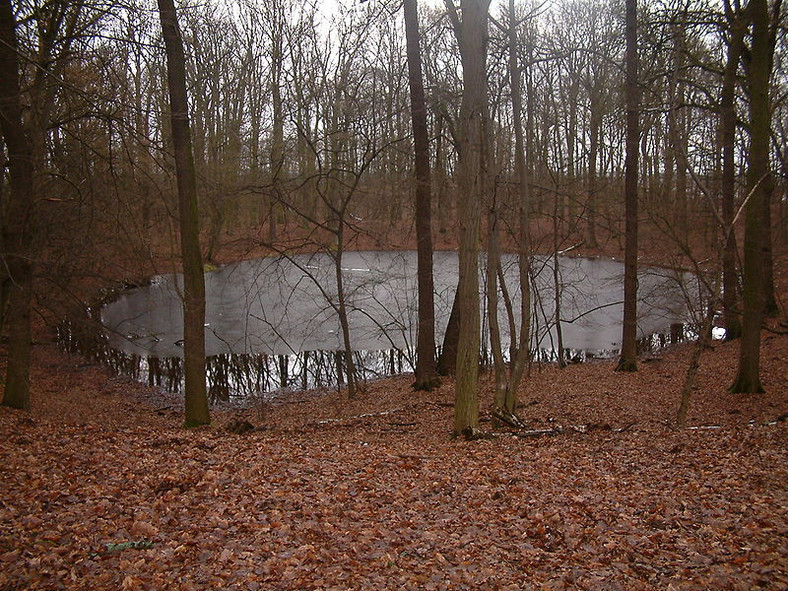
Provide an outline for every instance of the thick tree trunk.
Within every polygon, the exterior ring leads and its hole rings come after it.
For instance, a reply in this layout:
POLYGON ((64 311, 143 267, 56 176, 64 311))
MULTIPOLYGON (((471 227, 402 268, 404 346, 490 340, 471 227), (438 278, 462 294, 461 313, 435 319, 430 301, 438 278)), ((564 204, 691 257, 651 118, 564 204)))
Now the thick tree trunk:
POLYGON ((771 181, 769 160, 770 116, 769 82, 773 47, 770 43, 769 20, 767 0, 751 0, 748 4, 753 25, 751 60, 749 65, 748 80, 750 95, 750 149, 748 159, 748 199, 745 209, 743 321, 737 377, 730 391, 738 393, 757 393, 764 392, 760 380, 760 336, 764 310, 764 233, 771 229, 764 227, 764 205, 771 189, 771 181))
POLYGON ((637 307, 638 233, 638 170, 639 108, 637 37, 637 0, 626 0, 626 113, 627 119, 625 169, 625 259, 624 304, 622 339, 622 346, 617 371, 637 371, 637 307))
POLYGON ((441 383, 436 371, 435 352, 433 258, 431 226, 431 188, 427 116, 423 85, 417 0, 404 0, 404 11, 407 47, 408 74, 414 143, 416 190, 417 273, 418 281, 418 313, 417 356, 414 389, 429 391, 441 383))
POLYGON ((185 60, 182 41, 173 0, 157 0, 167 55, 170 114, 175 160, 178 194, 180 234, 184 283, 183 304, 184 326, 185 422, 187 428, 210 423, 206 388, 205 349, 205 292, 203 268, 199 240, 199 215, 197 201, 195 168, 188 113, 188 103, 186 89, 185 60))
POLYGON ((460 314, 454 425, 454 434, 472 436, 478 428, 478 383, 480 331, 478 260, 480 227, 480 204, 485 202, 489 187, 488 103, 486 61, 488 38, 487 24, 489 0, 462 0, 460 20, 453 2, 446 0, 460 49, 463 72, 463 93, 459 125, 459 209, 458 213, 460 233, 459 260, 459 286, 458 291, 460 314))
POLYGON ((5 222, 2 229, 2 263, 7 274, 7 286, 10 291, 8 318, 9 342, 3 405, 23 409, 30 409, 31 303, 33 268, 31 253, 34 212, 34 191, 31 141, 22 121, 19 56, 15 30, 16 23, 10 0, 0 0, 0 79, 4 80, 0 94, 0 125, 8 151, 10 182, 5 222))

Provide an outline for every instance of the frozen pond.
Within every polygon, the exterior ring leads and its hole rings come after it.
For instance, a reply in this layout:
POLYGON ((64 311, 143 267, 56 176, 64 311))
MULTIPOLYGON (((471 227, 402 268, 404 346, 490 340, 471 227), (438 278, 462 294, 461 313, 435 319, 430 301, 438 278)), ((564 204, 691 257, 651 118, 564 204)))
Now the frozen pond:
MULTIPOLYGON (((332 352, 343 348, 338 317, 331 304, 336 304, 335 261, 326 253, 244 261, 206 273, 206 352, 208 356, 260 356, 283 359, 295 373, 306 372, 305 366, 295 369, 303 352, 332 352)), ((395 371, 411 371, 417 321, 416 252, 345 252, 342 265, 353 349, 360 352, 396 351, 397 364, 390 353, 385 364, 395 371)), ((623 265, 615 260, 562 257, 559 263, 561 320, 564 348, 587 356, 613 355, 620 348, 623 289, 623 265)), ((126 290, 102 309, 101 318, 110 346, 135 358, 160 360, 181 357, 182 321, 179 277, 157 275, 148 286, 126 290)), ((653 268, 641 270, 639 281, 639 337, 667 333, 671 324, 688 322, 686 294, 698 291, 688 285, 692 276, 653 268)), ((556 353, 553 258, 537 257, 533 261, 533 349, 545 359, 556 353)), ((458 261, 456 252, 435 252, 434 259, 437 345, 442 339, 456 286, 458 261)), ((519 309, 517 256, 504 254, 503 263, 508 290, 513 297, 515 310, 519 309)), ((506 327, 505 312, 501 302, 501 327, 506 327)), ((386 367, 373 371, 387 373, 386 367)))

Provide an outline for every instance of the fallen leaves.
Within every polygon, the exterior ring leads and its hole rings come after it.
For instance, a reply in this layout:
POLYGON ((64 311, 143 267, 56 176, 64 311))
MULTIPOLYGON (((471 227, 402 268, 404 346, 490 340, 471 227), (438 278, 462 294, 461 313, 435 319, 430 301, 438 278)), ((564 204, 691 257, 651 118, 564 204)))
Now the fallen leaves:
POLYGON ((140 536, 150 538, 156 537, 160 530, 149 523, 144 521, 134 521, 130 529, 130 533, 135 536, 140 536))
POLYGON ((113 381, 114 392, 44 388, 54 399, 35 405, 32 415, 0 408, 0 589, 395 589, 785 589, 788 585, 788 500, 787 423, 763 424, 784 412, 785 392, 774 385, 785 372, 785 337, 769 341, 765 379, 772 381, 770 394, 756 399, 730 397, 724 392, 732 356, 726 345, 707 355, 691 417, 694 426, 719 425, 719 429, 673 430, 668 424, 677 403, 670 375, 681 376, 681 348, 633 376, 616 374, 606 364, 539 369, 525 382, 520 413, 532 430, 553 431, 557 437, 501 437, 473 442, 450 439, 452 386, 448 383, 431 394, 413 394, 406 379, 369 384, 368 394, 351 401, 335 393, 299 393, 272 403, 263 423, 254 414, 238 419, 238 411, 213 411, 217 427, 184 432, 178 418, 151 412, 164 404, 147 389, 113 381), (237 419, 256 424, 241 437, 227 433, 221 425, 237 419), (577 431, 566 425, 611 425, 577 431), (92 415, 94 396, 100 396, 101 410, 92 415), (658 376, 659 392, 648 386, 658 376))

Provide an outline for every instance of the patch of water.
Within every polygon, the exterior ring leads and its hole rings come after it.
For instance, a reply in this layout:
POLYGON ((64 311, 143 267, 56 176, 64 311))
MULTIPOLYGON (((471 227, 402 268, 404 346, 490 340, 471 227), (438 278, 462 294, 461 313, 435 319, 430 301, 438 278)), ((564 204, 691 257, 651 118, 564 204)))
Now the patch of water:
MULTIPOLYGON (((270 391, 285 387, 313 388, 343 383, 342 341, 338 317, 334 261, 329 254, 306 254, 283 258, 268 258, 235 263, 206 274, 206 348, 210 388, 217 397, 270 391)), ((559 258, 560 311, 563 351, 557 351, 554 277, 551 257, 533 258, 532 349, 539 360, 582 360, 616 355, 620 347, 623 288, 623 264, 612 259, 559 258)), ((413 371, 417 316, 416 252, 345 252, 342 265, 353 348, 356 352, 361 380, 413 371)), ((182 332, 181 277, 157 276, 147 285, 124 291, 100 310, 103 333, 100 337, 103 361, 118 371, 170 390, 177 390, 181 383, 182 332)), ((638 334, 645 347, 665 341, 672 325, 692 323, 687 293, 698 293, 690 274, 648 268, 640 270, 638 334)), ((436 252, 434 256, 436 332, 440 340, 445 330, 458 278, 456 252, 436 252)), ((516 311, 520 295, 516 255, 503 255, 504 277, 516 311)), ((508 349, 504 302, 500 302, 504 349, 508 349)), ((76 340, 72 333, 63 340, 76 340)))

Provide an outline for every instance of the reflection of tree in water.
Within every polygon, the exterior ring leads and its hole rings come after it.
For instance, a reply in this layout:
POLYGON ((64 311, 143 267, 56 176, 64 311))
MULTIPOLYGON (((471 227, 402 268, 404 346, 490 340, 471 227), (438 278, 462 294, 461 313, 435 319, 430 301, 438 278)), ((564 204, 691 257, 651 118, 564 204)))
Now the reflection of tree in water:
MULTIPOLYGON (((346 355, 336 354, 342 346, 333 308, 325 299, 333 282, 331 263, 324 255, 312 254, 237 263, 208 274, 209 316, 206 334, 212 346, 206 361, 210 393, 214 401, 293 388, 331 387, 347 383, 346 355), (329 286, 320 291, 320 281, 329 286)), ((415 253, 348 252, 343 267, 354 351, 353 364, 358 366, 358 379, 362 381, 413 370, 416 316, 415 253)), ((167 278, 160 278, 149 286, 121 293, 122 297, 101 310, 106 332, 88 319, 62 326, 59 338, 63 347, 81 353, 120 373, 165 390, 178 391, 182 378, 180 351, 174 344, 181 337, 176 326, 178 301, 168 301, 167 278)), ((617 355, 616 340, 620 338, 621 264, 615 261, 560 257, 561 319, 564 336, 561 359, 571 362, 617 355)), ((686 303, 697 290, 686 273, 644 268, 641 277, 641 351, 665 345, 670 324, 691 322, 686 303)), ((534 361, 555 362, 560 358, 554 334, 553 257, 534 257, 532 267, 534 317, 531 344, 534 361)), ((440 252, 435 253, 436 334, 443 334, 456 280, 456 253, 440 252)), ((502 268, 512 289, 510 306, 520 305, 517 256, 503 255, 502 268)), ((503 326, 504 352, 508 360, 508 328, 503 326)))
MULTIPOLYGON (((287 355, 251 354, 247 353, 210 355, 206 359, 207 384, 211 403, 226 401, 233 397, 252 397, 288 389, 302 389, 327 388, 346 383, 346 369, 343 352, 322 350, 318 351, 304 351, 287 355)), ((179 357, 157 357, 134 354, 112 347, 106 336, 95 323, 64 322, 58 329, 58 340, 62 348, 68 352, 81 355, 106 367, 117 375, 125 375, 135 380, 172 393, 181 392, 183 387, 183 360, 179 357)), ((365 381, 414 370, 411 359, 400 349, 371 351, 354 351, 354 364, 359 380, 365 381)))

